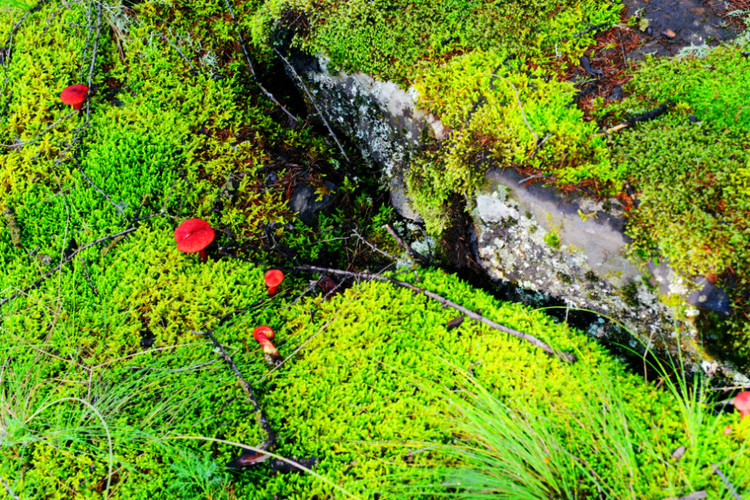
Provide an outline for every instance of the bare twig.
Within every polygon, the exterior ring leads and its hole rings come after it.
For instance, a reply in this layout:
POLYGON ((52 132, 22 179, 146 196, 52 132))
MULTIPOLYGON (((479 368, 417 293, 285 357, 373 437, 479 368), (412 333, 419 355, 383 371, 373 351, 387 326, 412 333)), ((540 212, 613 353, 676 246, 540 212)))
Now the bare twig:
POLYGON ((10 495, 16 500, 20 500, 20 497, 19 497, 15 494, 7 483, 4 478, 0 477, 0 482, 1 480, 4 487, 8 493, 10 495))
POLYGON ((591 32, 600 30, 603 28, 607 28, 613 24, 611 23, 599 23, 601 24, 592 25, 588 28, 580 32, 574 34, 573 37, 575 38, 591 32))
POLYGON ((424 256, 405 243, 390 225, 386 223, 385 228, 386 230, 403 249, 416 260, 421 262, 424 264, 429 264, 429 259, 424 256))
MULTIPOLYGON (((195 69, 195 67, 192 63, 184 54, 175 43, 174 43, 165 36, 166 35, 160 34, 160 37, 166 42, 173 47, 178 54, 182 57, 193 70, 195 69)), ((167 30, 171 33, 172 35, 171 30, 167 30)))
POLYGON ((299 119, 286 109, 260 82, 255 72, 254 67, 250 58, 240 29, 239 28, 235 15, 231 6, 229 0, 225 0, 225 4, 229 12, 239 39, 240 45, 246 60, 246 63, 256 83, 263 93, 285 113, 290 119, 294 125, 299 124, 299 119))
POLYGON ((706 490, 699 490, 688 495, 680 497, 670 497, 662 500, 700 500, 708 498, 706 490))
POLYGON ((639 122, 648 121, 655 119, 668 111, 674 104, 674 102, 668 99, 665 103, 651 110, 632 117, 626 121, 621 123, 606 130, 606 131, 591 135, 591 137, 608 135, 609 134, 634 125, 639 122))
POLYGON ((548 133, 542 140, 537 142, 533 151, 530 156, 530 160, 534 158, 538 151, 551 136, 552 138, 552 134, 548 133))
POLYGON ((521 103, 520 96, 517 89, 509 80, 504 77, 500 75, 493 74, 492 76, 496 77, 501 79, 510 85, 514 92, 516 97, 517 103, 522 115, 524 121, 535 140, 535 144, 539 143, 539 139, 528 121, 521 103))
POLYGON ((88 266, 85 259, 81 259, 81 261, 86 279, 91 289, 95 296, 99 295, 97 287, 93 284, 89 271, 88 266))
POLYGON ((363 243, 374 251, 379 253, 384 256, 394 261, 398 261, 398 258, 382 250, 374 245, 368 241, 355 230, 352 233, 352 235, 359 239, 363 243))
POLYGON ((493 328, 526 341, 548 353, 554 355, 563 360, 572 363, 578 359, 570 353, 554 351, 548 344, 529 334, 512 329, 491 320, 471 310, 453 302, 433 292, 415 286, 410 283, 397 280, 379 274, 369 273, 360 273, 314 266, 308 265, 302 266, 295 266, 295 270, 322 272, 352 277, 361 279, 382 281, 410 289, 423 294, 447 306, 455 309, 473 319, 493 328))
POLYGON ((731 493, 736 500, 742 500, 741 496, 738 493, 727 477, 723 474, 716 464, 712 464, 713 472, 721 478, 727 488, 731 493))
POLYGON ((302 87, 306 95, 315 108, 317 113, 320 117, 332 138, 338 147, 344 159, 348 162, 350 161, 343 148, 343 147, 337 138, 331 127, 321 111, 312 95, 304 83, 301 77, 296 71, 289 61, 275 48, 273 50, 284 63, 285 63, 302 87))
POLYGON ((532 180, 539 178, 543 178, 548 180, 551 178, 547 175, 541 174, 535 174, 537 175, 532 175, 523 179, 522 179, 517 183, 520 185, 524 184, 532 180))
POLYGON ((192 331, 193 334, 207 337, 213 342, 214 346, 218 349, 226 363, 230 366, 236 376, 241 383, 243 389, 251 403, 257 419, 267 436, 266 441, 258 447, 263 450, 269 449, 273 444, 275 440, 275 436, 265 416, 249 383, 244 378, 231 357, 226 351, 223 346, 215 337, 212 332, 208 331, 202 332, 192 331))
POLYGON ((0 301, 0 305, 1 307, 21 294, 25 294, 29 291, 37 287, 56 272, 61 269, 63 265, 71 261, 81 252, 97 244, 110 239, 125 235, 137 229, 134 226, 125 230, 115 234, 105 236, 78 248, 78 249, 71 253, 66 257, 56 266, 48 271, 40 278, 30 285, 23 289, 0 301))
POLYGON ((121 216, 125 217, 125 214, 123 210, 120 206, 113 202, 113 200, 87 176, 84 172, 82 168, 79 168, 79 172, 90 185, 92 187, 108 201, 115 209, 121 216))

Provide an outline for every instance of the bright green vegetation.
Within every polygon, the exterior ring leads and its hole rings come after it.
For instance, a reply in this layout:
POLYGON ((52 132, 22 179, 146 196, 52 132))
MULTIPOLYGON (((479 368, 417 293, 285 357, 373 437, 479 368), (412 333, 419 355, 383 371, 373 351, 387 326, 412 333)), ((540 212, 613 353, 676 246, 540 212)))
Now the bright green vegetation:
POLYGON ((280 28, 294 31, 297 36, 293 43, 313 53, 321 52, 329 56, 334 67, 347 71, 360 71, 402 83, 409 82, 422 73, 422 68, 434 66, 458 54, 500 47, 518 56, 546 56, 557 53, 565 59, 579 54, 592 40, 591 33, 580 33, 591 25, 617 21, 618 5, 605 1, 587 0, 550 3, 536 0, 520 5, 513 1, 453 0, 434 2, 427 0, 412 0, 396 3, 384 0, 366 1, 325 0, 321 2, 306 0, 271 0, 266 2, 253 19, 255 41, 263 46, 274 41, 274 29, 280 28))
POLYGON ((604 186, 620 179, 618 173, 612 169, 605 141, 600 137, 592 137, 598 129, 593 122, 584 123, 582 111, 572 103, 576 92, 572 84, 552 78, 550 71, 540 67, 524 69, 526 60, 515 59, 508 51, 476 51, 453 58, 444 65, 428 70, 414 82, 419 92, 421 106, 438 116, 454 133, 435 150, 427 151, 413 162, 406 178, 417 211, 430 215, 426 219, 428 229, 435 233, 441 233, 445 223, 443 205, 453 191, 469 198, 483 183, 487 168, 492 165, 511 165, 526 171, 540 171, 562 184, 581 181, 598 174, 604 186))
POLYGON ((631 231, 636 239, 635 249, 648 253, 649 249, 655 247, 676 266, 693 275, 720 275, 732 268, 743 275, 750 264, 750 253, 746 250, 750 244, 750 211, 749 170, 747 166, 750 154, 728 130, 717 130, 710 122, 693 123, 688 118, 689 111, 675 111, 662 119, 641 125, 637 130, 624 132, 616 141, 619 160, 628 165, 634 184, 642 190, 639 199, 642 204, 632 215, 631 231))
MULTIPOLYGON (((396 253, 381 227, 390 215, 346 182, 341 194, 365 227, 354 226, 341 211, 320 217, 320 239, 294 221, 285 197, 297 176, 311 177, 314 184, 334 154, 306 124, 290 130, 278 110, 261 98, 236 47, 236 37, 221 2, 144 2, 130 11, 104 4, 99 37, 95 28, 98 3, 49 3, 27 16, 13 35, 13 52, 0 91, 0 276, 0 476, 3 486, 22 498, 176 498, 251 499, 343 496, 337 486, 361 497, 395 497, 442 488, 446 466, 472 466, 470 459, 453 453, 455 441, 483 439, 481 429, 464 427, 484 405, 463 391, 467 370, 508 410, 508 421, 480 426, 519 448, 518 425, 563 449, 544 460, 537 439, 535 461, 518 461, 511 473, 532 485, 539 472, 573 487, 568 494, 584 497, 602 489, 617 498, 681 495, 705 487, 713 499, 729 496, 709 465, 716 462, 738 489, 750 487, 746 424, 738 426, 736 413, 709 414, 711 403, 702 391, 685 399, 626 373, 619 362, 580 333, 519 305, 502 303, 445 273, 416 269, 399 276, 579 356, 579 363, 568 365, 520 341, 469 321, 449 332, 446 325, 457 313, 410 291, 385 284, 359 284, 325 301, 313 293, 299 300, 311 277, 290 272, 280 294, 269 298, 261 276, 273 264, 289 264, 290 258, 357 261, 371 252, 341 245, 355 229, 377 246, 396 253), (266 437, 235 374, 201 331, 212 331, 252 387, 279 441, 273 451, 285 457, 317 458, 316 474, 276 474, 266 464, 235 473, 223 466, 240 453, 236 443, 256 446, 266 437), (195 216, 211 221, 219 239, 207 262, 176 251, 172 232, 181 221, 195 216), (76 114, 57 99, 63 87, 88 80, 95 39, 97 48, 90 102, 76 114), (255 325, 271 325, 286 364, 271 372, 251 334, 255 325), (675 463, 668 456, 679 445, 688 446, 685 458, 675 463), (560 457, 573 457, 578 466, 561 467, 560 457), (547 407, 546 419, 523 418, 547 407), (736 428, 731 436, 721 433, 727 424, 736 428), (285 258, 267 251, 273 243, 285 258)), ((0 25, 5 31, 22 17, 20 10, 0 10, 0 25)))

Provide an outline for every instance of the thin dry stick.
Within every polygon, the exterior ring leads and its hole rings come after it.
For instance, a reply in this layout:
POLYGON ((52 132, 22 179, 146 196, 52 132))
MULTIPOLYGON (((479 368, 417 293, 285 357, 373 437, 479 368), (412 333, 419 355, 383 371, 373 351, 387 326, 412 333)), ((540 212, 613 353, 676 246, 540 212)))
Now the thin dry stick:
POLYGON ((742 500, 741 496, 738 493, 729 480, 721 471, 716 464, 712 464, 713 472, 721 478, 727 488, 731 493, 736 500, 742 500))
POLYGON ((0 301, 0 306, 2 306, 19 295, 24 294, 40 285, 48 278, 56 272, 61 269, 63 265, 73 260, 78 253, 97 244, 119 236, 124 235, 136 230, 136 228, 132 227, 115 234, 102 237, 79 248, 70 254, 64 259, 54 268, 50 270, 32 284, 27 287, 0 301))
POLYGON ((275 441, 275 436, 265 416, 249 383, 244 378, 231 357, 226 351, 223 346, 210 331, 203 332, 191 331, 194 334, 208 337, 213 343, 215 347, 219 350, 225 361, 229 365, 240 382, 253 407, 255 413, 259 423, 267 436, 266 440, 259 448, 266 451, 275 441))
POLYGON ((396 257, 380 249, 368 241, 355 230, 353 230, 352 235, 358 239, 363 243, 374 251, 379 253, 384 256, 394 261, 398 261, 398 257, 396 257))
POLYGON ((493 77, 497 77, 501 79, 510 85, 514 92, 516 97, 518 106, 521 112, 523 120, 532 134, 535 140, 535 144, 539 144, 539 140, 537 135, 532 128, 527 119, 521 102, 519 94, 516 88, 509 80, 504 77, 500 75, 492 74, 493 77))
POLYGON ((289 61, 274 47, 274 51, 287 66, 295 77, 302 87, 306 95, 315 108, 317 113, 320 117, 332 138, 338 147, 344 159, 348 162, 350 161, 343 148, 343 147, 337 138, 328 122, 321 111, 312 95, 304 83, 300 75, 296 71, 289 61))
POLYGON ((477 313, 455 303, 435 293, 415 286, 410 283, 397 280, 377 274, 369 273, 360 273, 314 266, 305 265, 303 266, 295 266, 294 270, 322 272, 347 276, 361 279, 383 281, 391 283, 398 286, 404 287, 423 294, 430 298, 459 311, 472 319, 476 320, 493 328, 526 341, 548 353, 554 355, 563 360, 572 363, 578 360, 575 356, 566 352, 556 352, 548 344, 529 334, 512 329, 491 320, 477 313))
POLYGON ((229 12, 239 39, 240 45, 246 60, 246 63, 256 83, 263 93, 286 114, 295 125, 299 123, 299 119, 286 109, 260 82, 256 74, 245 45, 244 39, 240 30, 234 13, 228 0, 225 0, 225 4, 229 12))
POLYGON ((386 223, 385 228, 387 231, 401 247, 409 253, 414 259, 419 261, 425 264, 429 264, 429 259, 424 256, 405 243, 390 225, 386 223))
POLYGON ((78 115, 78 109, 63 116, 49 126, 33 138, 29 140, 16 142, 12 144, 0 144, 0 146, 10 148, 18 147, 29 144, 33 143, 64 120, 74 115, 78 115))
POLYGON ((0 477, 0 481, 1 480, 3 485, 8 493, 10 495, 16 500, 20 500, 20 497, 19 497, 12 491, 10 487, 7 483, 4 478, 0 477))

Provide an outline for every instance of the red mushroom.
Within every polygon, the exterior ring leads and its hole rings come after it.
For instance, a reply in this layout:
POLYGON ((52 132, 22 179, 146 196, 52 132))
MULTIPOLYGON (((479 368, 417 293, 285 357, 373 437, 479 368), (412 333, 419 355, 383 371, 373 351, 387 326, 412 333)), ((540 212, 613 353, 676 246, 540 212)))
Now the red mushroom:
POLYGON ((265 273, 264 279, 266 284, 268 288, 268 294, 273 295, 277 293, 279 285, 281 284, 284 278, 284 274, 280 270, 276 269, 271 269, 265 273))
POLYGON ((268 326, 259 326, 254 329, 253 334, 254 339, 259 342, 263 349, 266 361, 270 364, 277 366, 281 363, 282 359, 274 345, 270 341, 274 336, 274 331, 268 326))
POLYGON ((64 104, 73 106, 73 110, 79 110, 85 101, 89 91, 89 88, 85 85, 79 84, 66 87, 60 94, 61 99, 64 104))
POLYGON ((736 395, 734 399, 734 405, 736 409, 740 411, 741 419, 742 419, 746 416, 750 415, 750 391, 744 391, 736 395))
POLYGON ((177 243, 177 247, 180 252, 191 253, 200 252, 200 256, 203 262, 207 260, 206 249, 213 241, 215 236, 214 229, 205 221, 201 219, 188 219, 178 226, 175 231, 174 236, 177 243))

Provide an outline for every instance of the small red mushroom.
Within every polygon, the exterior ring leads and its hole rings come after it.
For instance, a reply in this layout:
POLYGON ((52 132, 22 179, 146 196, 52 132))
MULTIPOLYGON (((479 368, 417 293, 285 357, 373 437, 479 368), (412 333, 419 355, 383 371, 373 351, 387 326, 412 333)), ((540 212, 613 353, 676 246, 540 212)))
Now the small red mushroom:
POLYGON ((215 235, 214 231, 207 221, 200 219, 188 219, 181 224, 175 229, 174 236, 177 243, 177 247, 180 252, 191 253, 200 252, 200 258, 204 263, 207 259, 206 248, 213 242, 215 235))
POLYGON ((61 100, 64 104, 73 106, 73 110, 79 110, 85 101, 89 91, 89 88, 85 85, 79 84, 66 87, 61 93, 60 96, 61 100))
POLYGON ((738 394, 734 399, 734 405, 736 409, 740 411, 741 416, 741 420, 746 416, 750 415, 750 391, 743 391, 738 394))
POLYGON ((283 272, 277 269, 271 269, 265 273, 264 279, 266 284, 268 288, 268 294, 273 295, 277 293, 279 285, 281 284, 284 278, 283 272))
POLYGON ((274 331, 268 326, 259 326, 254 329, 253 334, 254 339, 259 342, 263 349, 266 361, 270 364, 277 366, 281 363, 282 359, 274 345, 270 341, 274 336, 274 331))

